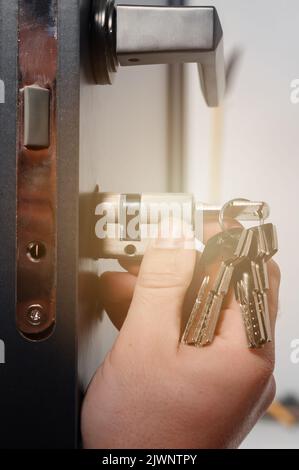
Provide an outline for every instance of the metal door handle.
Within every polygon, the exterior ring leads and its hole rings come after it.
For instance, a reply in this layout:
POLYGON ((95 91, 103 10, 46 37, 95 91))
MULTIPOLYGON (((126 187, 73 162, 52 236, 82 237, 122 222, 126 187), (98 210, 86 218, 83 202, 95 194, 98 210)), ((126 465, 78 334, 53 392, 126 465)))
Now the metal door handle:
POLYGON ((198 63, 203 93, 208 106, 214 107, 219 105, 225 90, 225 72, 223 48, 223 30, 215 7, 187 6, 176 7, 160 6, 130 5, 115 4, 114 0, 93 0, 91 24, 92 54, 92 62, 95 80, 99 84, 111 84, 113 76, 119 66, 145 65, 149 64, 198 63))

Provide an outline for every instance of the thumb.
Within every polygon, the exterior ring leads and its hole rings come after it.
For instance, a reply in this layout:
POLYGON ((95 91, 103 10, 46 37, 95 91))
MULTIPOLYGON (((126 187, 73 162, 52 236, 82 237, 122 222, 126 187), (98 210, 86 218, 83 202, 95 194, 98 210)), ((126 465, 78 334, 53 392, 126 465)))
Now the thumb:
POLYGON ((183 237, 159 238, 153 241, 147 250, 142 260, 131 305, 125 322, 122 329, 122 334, 128 333, 138 337, 143 341, 147 340, 156 342, 160 339, 164 342, 169 342, 177 346, 179 341, 182 310, 185 295, 192 279, 195 262, 194 240, 187 234, 183 237))

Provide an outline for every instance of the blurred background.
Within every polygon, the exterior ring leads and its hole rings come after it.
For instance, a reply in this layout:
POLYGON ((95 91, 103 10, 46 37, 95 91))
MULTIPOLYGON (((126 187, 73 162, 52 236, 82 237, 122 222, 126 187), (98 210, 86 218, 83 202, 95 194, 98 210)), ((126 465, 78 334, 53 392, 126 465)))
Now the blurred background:
MULTIPOLYGON (((214 0, 203 4, 216 6, 223 26, 228 77, 228 89, 226 98, 221 108, 213 110, 207 108, 201 94, 196 66, 192 64, 181 66, 149 66, 121 69, 112 86, 90 86, 82 74, 81 91, 80 189, 84 192, 99 183, 101 191, 132 192, 181 191, 193 192, 200 201, 221 204, 232 198, 241 197, 268 202, 271 208, 271 221, 277 225, 280 249, 276 259, 282 270, 282 280, 276 342, 277 346, 276 378, 277 382, 277 398, 289 405, 299 400, 299 365, 291 362, 291 342, 299 336, 299 306, 297 280, 297 250, 296 243, 299 238, 299 221, 297 213, 299 159, 297 155, 299 134, 299 105, 291 102, 291 82, 299 76, 299 47, 298 36, 299 4, 297 0, 214 0)), ((82 335, 80 349, 80 378, 85 387, 118 334, 105 314, 86 335, 82 335)), ((287 426, 269 418, 261 420, 243 444, 242 448, 299 448, 299 425, 287 426)), ((93 267, 99 274, 106 270, 122 270, 117 262, 99 261, 93 267)), ((184 4, 202 4, 198 1, 184 4)), ((152 1, 147 3, 166 4, 152 1)))

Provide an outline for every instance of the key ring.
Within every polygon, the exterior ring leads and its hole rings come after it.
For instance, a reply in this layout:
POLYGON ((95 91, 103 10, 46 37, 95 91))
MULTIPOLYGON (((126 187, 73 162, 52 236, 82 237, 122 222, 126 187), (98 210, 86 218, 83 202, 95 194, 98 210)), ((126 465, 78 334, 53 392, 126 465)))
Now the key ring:
POLYGON ((220 227, 223 232, 227 232, 228 229, 226 228, 224 220, 225 218, 225 212, 229 206, 236 202, 250 202, 250 200, 243 198, 235 198, 228 201, 228 202, 223 205, 219 213, 219 217, 218 219, 220 227))
MULTIPOLYGON (((237 203, 248 203, 248 205, 252 205, 256 204, 245 198, 234 198, 225 203, 221 209, 219 213, 219 217, 218 219, 221 229, 225 234, 228 230, 225 224, 225 213, 229 207, 237 203)), ((251 214, 257 216, 259 221, 260 226, 264 224, 265 218, 267 218, 269 214, 269 209, 266 203, 260 203, 260 207, 256 211, 251 214)), ((241 220, 253 220, 253 217, 245 218, 240 217, 241 220)), ((238 221, 238 217, 234 217, 237 219, 238 221)), ((242 210, 241 213, 242 215, 242 210)))
POLYGON ((264 215, 262 210, 258 210, 257 213, 257 214, 259 217, 259 226, 260 226, 264 225, 265 221, 264 215))

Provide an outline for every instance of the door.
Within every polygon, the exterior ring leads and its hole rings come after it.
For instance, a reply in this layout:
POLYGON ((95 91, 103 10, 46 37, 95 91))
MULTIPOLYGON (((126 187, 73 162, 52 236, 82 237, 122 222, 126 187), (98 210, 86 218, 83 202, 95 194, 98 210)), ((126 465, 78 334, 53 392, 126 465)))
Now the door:
POLYGON ((94 204, 90 202, 95 191, 101 190, 137 192, 179 189, 181 148, 180 121, 180 97, 183 71, 180 66, 146 66, 121 70, 113 86, 95 85, 90 72, 89 40, 90 0, 48 0, 44 2, 28 0, 0 1, 0 218, 0 296, 1 304, 0 327, 0 446, 4 448, 73 448, 80 445, 79 422, 81 394, 117 334, 100 308, 97 285, 99 274, 106 269, 120 269, 119 263, 99 261, 86 254, 88 239, 94 228, 94 204))
POLYGON ((2 94, 0 101, 0 213, 1 220, 0 237, 0 294, 1 304, 0 327, 1 350, 0 367, 0 448, 75 448, 78 440, 77 332, 76 323, 77 301, 78 211, 79 109, 79 7, 76 1, 68 0, 61 2, 50 0, 44 2, 32 1, 0 0, 0 75, 2 94), (42 328, 44 318, 52 324, 49 330, 42 328), (30 135, 30 128, 33 121, 39 130, 30 135), (36 118, 37 114, 43 123, 41 129, 36 118), (44 330, 42 338, 35 332, 44 330), (38 142, 31 140, 38 136, 42 139, 38 142), (44 232, 44 221, 49 229, 44 232))

